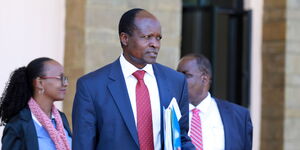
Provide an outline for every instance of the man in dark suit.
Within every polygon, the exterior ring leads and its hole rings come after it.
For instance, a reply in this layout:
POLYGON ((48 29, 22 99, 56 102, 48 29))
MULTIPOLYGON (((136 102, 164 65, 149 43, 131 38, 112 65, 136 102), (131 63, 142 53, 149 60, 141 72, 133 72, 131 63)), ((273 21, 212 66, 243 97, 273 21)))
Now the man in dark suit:
POLYGON ((189 54, 181 59, 178 66, 177 71, 184 73, 187 77, 190 106, 189 104, 190 116, 190 129, 189 134, 197 150, 207 149, 212 150, 252 150, 252 126, 249 111, 241 106, 211 97, 209 91, 211 80, 212 71, 211 70, 211 65, 208 59, 202 55, 194 54, 189 54))
POLYGON ((182 117, 179 122, 181 131, 181 137, 182 149, 194 149, 189 137, 187 136, 188 128, 188 99, 187 86, 185 78, 182 74, 164 66, 156 63, 156 59, 160 46, 160 41, 162 37, 160 24, 154 15, 142 9, 132 9, 123 14, 119 23, 119 37, 123 52, 119 58, 114 62, 82 77, 77 82, 77 88, 73 108, 73 149, 77 150, 90 150, 94 149, 103 150, 152 150, 159 150, 164 148, 163 112, 163 107, 167 107, 173 97, 176 98, 182 117))

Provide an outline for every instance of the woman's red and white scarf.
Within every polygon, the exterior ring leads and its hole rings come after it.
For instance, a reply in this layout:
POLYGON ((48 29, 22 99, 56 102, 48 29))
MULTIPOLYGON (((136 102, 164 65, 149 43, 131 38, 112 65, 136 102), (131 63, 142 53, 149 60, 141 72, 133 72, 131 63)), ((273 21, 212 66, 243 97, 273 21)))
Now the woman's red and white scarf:
POLYGON ((40 107, 33 98, 31 98, 28 103, 29 107, 31 112, 37 119, 46 130, 50 136, 50 137, 54 143, 57 150, 70 150, 70 147, 67 138, 65 134, 63 125, 61 117, 58 110, 57 109, 53 104, 52 109, 52 115, 54 116, 56 123, 56 129, 54 126, 51 122, 50 118, 45 114, 40 107))

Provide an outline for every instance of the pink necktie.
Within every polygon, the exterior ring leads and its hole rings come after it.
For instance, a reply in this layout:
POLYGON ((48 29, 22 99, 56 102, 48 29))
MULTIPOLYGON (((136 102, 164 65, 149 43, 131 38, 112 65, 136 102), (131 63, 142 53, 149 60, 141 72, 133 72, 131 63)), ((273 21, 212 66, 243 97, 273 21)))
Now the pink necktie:
POLYGON ((153 150, 154 148, 153 135, 152 116, 150 99, 148 90, 146 85, 145 84, 143 79, 145 72, 144 70, 139 70, 135 72, 134 71, 133 75, 138 81, 136 85, 136 99, 137 115, 137 119, 138 137, 140 146, 140 150, 153 150))
POLYGON ((196 108, 195 107, 192 111, 193 115, 192 116, 191 123, 191 127, 190 136, 192 140, 192 142, 196 148, 196 150, 203 150, 202 132, 202 131, 200 115, 199 114, 200 110, 196 108))

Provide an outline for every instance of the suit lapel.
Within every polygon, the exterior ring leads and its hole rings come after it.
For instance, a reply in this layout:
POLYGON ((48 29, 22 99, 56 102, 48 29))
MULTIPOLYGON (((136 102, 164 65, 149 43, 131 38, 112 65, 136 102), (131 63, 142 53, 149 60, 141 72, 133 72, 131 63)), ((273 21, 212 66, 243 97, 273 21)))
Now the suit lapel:
POLYGON ((30 110, 28 108, 24 108, 26 109, 23 109, 20 116, 26 122, 23 125, 24 136, 26 140, 26 145, 27 149, 38 149, 38 142, 36 130, 34 125, 33 120, 31 116, 30 110))
MULTIPOLYGON (((128 94, 125 81, 123 75, 120 64, 118 58, 112 65, 111 71, 109 77, 112 83, 108 84, 108 88, 112 94, 113 98, 117 105, 120 111, 125 123, 129 130, 133 138, 137 145, 139 145, 138 142, 138 136, 134 118, 128 94)), ((172 97, 170 91, 167 77, 163 72, 163 71, 157 64, 153 64, 154 73, 157 81, 160 99, 161 109, 161 131, 162 145, 163 143, 163 135, 164 137, 163 128, 163 114, 162 110, 163 106, 167 108, 169 104, 172 97)))
POLYGON ((70 137, 72 137, 72 134, 70 129, 69 126, 66 116, 62 113, 60 111, 60 113, 62 120, 64 128, 66 129, 70 137))
POLYGON ((169 85, 167 77, 164 73, 162 69, 157 65, 159 64, 153 64, 154 73, 157 81, 159 93, 161 106, 167 108, 172 98, 172 96, 170 92, 169 85))
POLYGON ((230 115, 230 110, 226 105, 225 106, 223 101, 222 103, 222 101, 215 98, 220 114, 223 124, 224 130, 225 147, 225 150, 230 150, 231 148, 231 141, 229 140, 230 138, 231 133, 232 135, 231 126, 231 121, 232 119, 230 115))
POLYGON ((118 108, 119 109, 125 123, 129 130, 132 137, 138 146, 139 146, 138 141, 138 136, 134 118, 129 97, 127 90, 126 84, 124 79, 120 64, 118 58, 112 65, 111 72, 109 76, 110 80, 111 78, 111 83, 108 84, 108 89, 109 89, 118 108))
POLYGON ((162 149, 164 149, 164 122, 163 107, 166 108, 169 106, 170 101, 172 97, 171 93, 170 95, 170 90, 169 88, 167 76, 164 74, 162 68, 161 70, 157 64, 153 64, 154 73, 157 81, 160 99, 161 111, 161 141, 162 149))

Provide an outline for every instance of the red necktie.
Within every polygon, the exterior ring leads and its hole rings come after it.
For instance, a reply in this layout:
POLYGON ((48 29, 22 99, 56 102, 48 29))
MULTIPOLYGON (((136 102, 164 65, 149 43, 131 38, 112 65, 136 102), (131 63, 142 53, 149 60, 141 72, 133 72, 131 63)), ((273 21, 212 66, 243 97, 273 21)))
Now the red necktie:
POLYGON ((196 148, 196 150, 203 150, 203 146, 202 133, 201 121, 200 116, 199 114, 200 110, 196 108, 195 107, 192 111, 193 115, 192 116, 191 123, 191 127, 190 136, 192 140, 192 142, 196 148))
POLYGON ((154 150, 153 135, 152 116, 150 98, 148 90, 146 85, 145 84, 143 79, 145 72, 144 70, 139 70, 135 72, 134 71, 133 75, 138 81, 136 85, 136 97, 137 117, 137 121, 138 137, 140 146, 140 150, 154 150))

